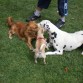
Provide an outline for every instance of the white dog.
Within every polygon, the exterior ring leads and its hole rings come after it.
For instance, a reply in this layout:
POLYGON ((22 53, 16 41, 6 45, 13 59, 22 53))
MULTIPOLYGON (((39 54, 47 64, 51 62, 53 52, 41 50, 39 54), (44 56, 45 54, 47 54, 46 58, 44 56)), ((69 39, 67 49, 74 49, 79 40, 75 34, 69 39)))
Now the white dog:
MULTIPOLYGON (((70 33, 63 31, 59 29, 52 23, 48 20, 44 20, 39 23, 41 27, 42 27, 46 30, 44 31, 47 31, 49 35, 50 41, 49 43, 51 43, 48 45, 52 44, 55 50, 56 48, 56 51, 52 52, 46 52, 46 55, 54 55, 59 54, 57 55, 62 55, 64 50, 66 51, 70 51, 75 49, 79 47, 83 44, 83 31, 78 31, 74 33, 70 33)), ((83 51, 81 54, 83 55, 83 51)))

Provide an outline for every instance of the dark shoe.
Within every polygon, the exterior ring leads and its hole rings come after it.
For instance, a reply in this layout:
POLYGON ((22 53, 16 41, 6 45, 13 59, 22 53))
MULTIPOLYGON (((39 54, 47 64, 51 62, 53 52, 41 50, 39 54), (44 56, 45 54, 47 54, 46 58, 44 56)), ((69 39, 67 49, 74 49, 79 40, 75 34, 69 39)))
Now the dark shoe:
POLYGON ((26 19, 26 22, 31 21, 37 20, 37 19, 41 17, 42 16, 36 16, 34 13, 32 16, 26 19))
POLYGON ((63 22, 60 18, 55 25, 56 27, 60 28, 66 23, 64 22, 63 22))

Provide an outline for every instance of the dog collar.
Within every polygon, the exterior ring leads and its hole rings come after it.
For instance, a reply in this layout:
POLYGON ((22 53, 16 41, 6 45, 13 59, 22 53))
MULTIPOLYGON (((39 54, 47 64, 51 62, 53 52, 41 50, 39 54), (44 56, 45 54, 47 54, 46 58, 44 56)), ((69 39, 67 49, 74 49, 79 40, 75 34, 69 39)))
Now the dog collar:
POLYGON ((37 37, 37 41, 39 39, 46 39, 42 37, 37 37))

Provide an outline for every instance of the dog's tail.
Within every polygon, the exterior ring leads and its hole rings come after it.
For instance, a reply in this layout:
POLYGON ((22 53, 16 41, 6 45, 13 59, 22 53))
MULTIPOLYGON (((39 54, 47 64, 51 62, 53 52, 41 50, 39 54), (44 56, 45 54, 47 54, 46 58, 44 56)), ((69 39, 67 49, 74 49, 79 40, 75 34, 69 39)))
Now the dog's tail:
POLYGON ((14 23, 13 18, 12 17, 8 17, 7 20, 8 27, 9 25, 11 27, 14 23))

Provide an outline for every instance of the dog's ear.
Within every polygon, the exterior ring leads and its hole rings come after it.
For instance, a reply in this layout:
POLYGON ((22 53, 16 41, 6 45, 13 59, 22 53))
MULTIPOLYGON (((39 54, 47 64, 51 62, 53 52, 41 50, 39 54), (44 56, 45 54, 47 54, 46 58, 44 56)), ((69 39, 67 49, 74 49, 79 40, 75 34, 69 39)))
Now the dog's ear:
POLYGON ((14 23, 13 18, 11 16, 7 18, 7 25, 11 27, 14 23))

